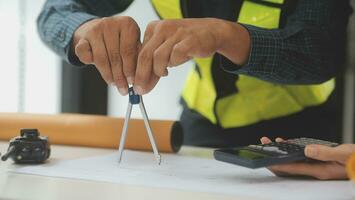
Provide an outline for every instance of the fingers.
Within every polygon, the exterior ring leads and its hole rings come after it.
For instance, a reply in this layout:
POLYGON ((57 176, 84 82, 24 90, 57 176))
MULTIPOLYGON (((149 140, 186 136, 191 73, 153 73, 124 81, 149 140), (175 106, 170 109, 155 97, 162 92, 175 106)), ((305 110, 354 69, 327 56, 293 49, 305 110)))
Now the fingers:
POLYGON ((156 25, 160 22, 158 21, 153 21, 149 23, 144 34, 143 42, 142 46, 145 46, 148 41, 150 40, 154 33, 156 25))
POLYGON ((128 92, 128 82, 133 84, 135 74, 136 64, 140 43, 139 39, 140 37, 140 32, 137 24, 132 18, 123 16, 116 16, 112 17, 106 17, 89 21, 80 26, 74 33, 73 42, 75 46, 75 53, 82 62, 86 64, 94 64, 107 84, 115 84, 122 95, 126 95, 128 92))
POLYGON ((272 142, 268 137, 262 137, 260 140, 262 144, 268 144, 272 142))
POLYGON ((150 78, 148 82, 147 83, 144 88, 145 88, 144 93, 148 93, 149 92, 155 87, 158 82, 160 78, 160 77, 157 76, 153 73, 152 73, 150 78))
POLYGON ((210 43, 209 39, 212 32, 204 30, 202 34, 197 33, 202 30, 196 26, 201 22, 206 23, 204 28, 209 29, 208 24, 206 20, 163 20, 150 23, 148 26, 144 36, 143 47, 139 54, 138 59, 134 86, 135 90, 138 94, 144 94, 150 91, 150 86, 156 84, 154 80, 159 80, 160 77, 168 75, 167 67, 177 66, 189 60, 195 56, 205 57, 210 56, 215 52, 216 48, 213 48, 213 45, 207 45, 204 43, 210 43))
POLYGON ((153 73, 152 70, 152 54, 153 54, 151 50, 143 47, 138 57, 137 66, 135 77, 135 79, 134 90, 138 93, 136 94, 142 95, 146 93, 147 92, 145 88, 145 87, 149 81, 149 80, 153 73))
POLYGON ((83 24, 75 31, 73 39, 73 45, 75 45, 76 53, 81 61, 88 64, 94 63, 105 81, 109 84, 115 83, 122 94, 127 94, 128 83, 134 84, 135 89, 138 94, 144 94, 150 91, 154 87, 161 76, 166 76, 168 73, 166 68, 169 66, 176 66, 185 62, 193 57, 204 57, 211 56, 217 49, 216 43, 211 30, 211 25, 215 25, 216 21, 204 19, 166 20, 154 21, 149 24, 145 33, 141 50, 139 41, 140 33, 138 26, 132 18, 121 16, 115 16, 92 20, 83 24))
MULTIPOLYGON (((260 140, 262 144, 267 144, 273 142, 267 137, 262 137, 260 140)), ((285 140, 283 139, 278 137, 278 138, 275 139, 276 142, 282 142, 285 140)))
POLYGON ((75 47, 75 53, 81 62, 85 64, 92 64, 94 62, 93 57, 93 55, 91 47, 89 42, 85 39, 80 39, 78 43, 75 47))
POLYGON ((126 27, 121 31, 120 36, 120 43, 119 41, 120 46, 120 50, 122 58, 123 68, 123 72, 129 84, 133 84, 136 70, 138 54, 140 42, 140 31, 136 23, 132 18, 132 22, 126 23, 127 24, 122 24, 120 25, 126 27))
POLYGON ((184 63, 192 58, 195 54, 195 50, 194 46, 196 46, 193 37, 188 37, 183 40, 175 45, 172 50, 169 61, 168 65, 171 66, 176 66, 184 63))
POLYGON ((144 94, 148 92, 153 88, 149 88, 153 84, 157 84, 151 79, 159 80, 159 77, 166 76, 168 75, 167 66, 175 66, 181 64, 192 58, 187 56, 187 51, 186 45, 190 42, 189 46, 193 45, 192 39, 187 39, 182 43, 180 44, 182 38, 186 38, 185 33, 182 28, 177 29, 173 35, 166 38, 166 35, 156 32, 156 30, 152 30, 156 25, 154 24, 147 28, 149 29, 145 34, 145 38, 143 44, 143 48, 138 57, 138 61, 136 73, 135 89, 138 94, 144 94))
POLYGON ((160 79, 154 73, 152 68, 153 64, 153 53, 151 49, 143 49, 140 53, 138 57, 137 66, 135 77, 134 88, 137 93, 137 94, 142 95, 150 91, 149 86, 154 83, 152 83, 152 79, 156 80, 160 79))
MULTIPOLYGON (((307 157, 325 162, 308 163, 304 162, 287 164, 277 165, 269 167, 268 169, 278 176, 308 176, 323 180, 334 179, 347 179, 347 175, 345 169, 344 164, 352 153, 355 151, 355 145, 344 144, 336 147, 332 147, 321 145, 308 145, 305 149, 305 153, 307 157)), ((263 136, 260 140, 262 144, 267 144, 273 142, 268 138, 263 136)), ((281 138, 276 138, 275 141, 278 142, 282 142, 285 141, 281 138)))
POLYGON ((322 145, 318 145, 315 144, 306 146, 305 151, 305 155, 310 158, 322 161, 335 161, 344 164, 352 153, 351 149, 347 149, 347 145, 342 145, 335 147, 331 147, 322 145))
POLYGON ((323 180, 334 179, 346 179, 347 175, 344 166, 338 164, 338 163, 331 162, 329 163, 296 163, 280 165, 276 165, 269 168, 269 170, 273 172, 275 175, 280 176, 308 176, 323 180))
POLYGON ((94 62, 103 79, 104 79, 107 84, 112 85, 114 84, 114 81, 111 69, 110 63, 105 45, 104 40, 102 35, 98 35, 95 39, 89 39, 89 41, 92 47, 94 62))
POLYGON ((165 38, 160 35, 161 34, 150 35, 155 31, 151 28, 149 27, 154 27, 154 24, 148 26, 148 32, 150 33, 145 33, 145 38, 143 43, 142 48, 138 56, 137 67, 135 75, 135 79, 134 88, 137 93, 141 95, 142 95, 149 92, 152 88, 151 87, 152 85, 156 86, 156 81, 160 79, 159 78, 158 76, 154 74, 153 67, 153 61, 154 51, 163 43, 165 38))
POLYGON ((205 29, 201 30, 197 29, 188 29, 183 32, 185 32, 185 36, 183 40, 175 45, 170 57, 169 66, 176 66, 181 64, 189 60, 194 57, 204 58, 213 55, 216 51, 217 47, 217 43, 216 39, 213 35, 209 29, 205 29))
POLYGON ((106 22, 105 27, 103 32, 104 38, 104 43, 106 47, 109 60, 113 79, 114 83, 116 86, 121 95, 126 95, 128 92, 128 85, 125 77, 123 73, 123 67, 122 58, 119 46, 119 32, 117 31, 112 31, 112 29, 118 28, 116 27, 112 27, 110 31, 109 24, 107 23, 106 22))
POLYGON ((180 41, 181 37, 183 36, 183 32, 182 29, 178 29, 176 33, 171 37, 166 40, 161 46, 154 51, 153 60, 154 72, 157 76, 161 77, 162 76, 167 76, 168 74, 167 68, 169 63, 171 53, 173 49, 175 44, 180 41))

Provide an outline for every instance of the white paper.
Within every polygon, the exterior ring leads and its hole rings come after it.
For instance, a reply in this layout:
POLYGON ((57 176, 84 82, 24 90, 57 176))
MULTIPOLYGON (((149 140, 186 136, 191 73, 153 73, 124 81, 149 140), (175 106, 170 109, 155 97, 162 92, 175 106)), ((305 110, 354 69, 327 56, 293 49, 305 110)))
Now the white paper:
POLYGON ((280 199, 296 200, 303 199, 320 199, 325 200, 348 199, 352 199, 352 186, 349 181, 324 181, 282 178, 276 177, 266 169, 253 170, 221 162, 215 160, 167 154, 162 154, 162 164, 158 167, 152 153, 144 152, 140 152, 125 150, 122 162, 118 165, 117 154, 73 160, 54 162, 50 162, 43 165, 21 167, 16 169, 12 169, 12 172, 31 174, 46 176, 109 182, 134 185, 187 190, 205 192, 226 194, 240 197, 250 197, 275 200, 280 199))

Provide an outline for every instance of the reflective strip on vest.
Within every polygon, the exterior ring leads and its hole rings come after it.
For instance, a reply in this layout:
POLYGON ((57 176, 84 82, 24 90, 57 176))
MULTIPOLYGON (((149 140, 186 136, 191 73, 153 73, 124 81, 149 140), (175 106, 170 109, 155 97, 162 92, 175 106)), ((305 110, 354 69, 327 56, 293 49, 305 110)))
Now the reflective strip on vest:
MULTIPOLYGON (((285 85, 275 84, 260 80, 250 76, 240 75, 235 84, 238 89, 238 92, 216 100, 217 95, 214 84, 211 72, 212 62, 212 57, 206 58, 194 58, 194 60, 199 67, 201 76, 195 70, 191 70, 189 74, 183 91, 182 96, 189 109, 195 110, 214 124, 217 124, 217 115, 220 126, 224 128, 231 128, 240 127, 253 124, 261 121, 289 115, 300 111, 309 106, 313 106, 321 104, 325 102, 334 89, 335 85, 334 79, 318 85, 285 85)), ((238 23, 248 24, 267 29, 278 29, 281 15, 281 8, 267 6, 250 1, 244 0, 238 18, 238 23)), ((183 17, 180 6, 180 0, 152 0, 153 5, 160 16, 164 19, 179 19, 183 17)), ((283 4, 285 0, 263 0, 272 3, 283 4)))

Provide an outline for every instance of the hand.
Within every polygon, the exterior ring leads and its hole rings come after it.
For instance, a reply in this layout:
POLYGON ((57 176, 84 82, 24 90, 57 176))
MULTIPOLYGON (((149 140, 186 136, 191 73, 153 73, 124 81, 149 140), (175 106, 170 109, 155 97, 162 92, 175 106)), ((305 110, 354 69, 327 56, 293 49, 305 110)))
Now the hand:
POLYGON ((119 91, 122 95, 126 95, 128 92, 128 83, 133 85, 136 68, 138 52, 141 45, 140 40, 140 30, 136 22, 132 18, 123 16, 114 16, 105 18, 95 19, 87 22, 82 25, 75 31, 72 44, 75 49, 75 53, 81 62, 85 64, 94 64, 107 84, 116 85, 119 91))
MULTIPOLYGON (((305 155, 309 158, 317 160, 323 162, 300 162, 288 164, 277 165, 269 167, 268 169, 278 176, 308 176, 323 180, 338 179, 348 179, 345 167, 347 160, 350 158, 351 154, 355 152, 355 144, 343 144, 336 147, 331 147, 320 145, 313 144, 311 145, 307 145, 305 149, 305 155)), ((270 138, 264 137, 260 139, 263 145, 271 142, 270 138)), ((280 142, 284 141, 280 138, 276 138, 276 142, 280 142)))
POLYGON ((234 62, 240 64, 244 63, 249 56, 250 42, 249 34, 241 25, 223 20, 210 18, 202 18, 198 19, 163 20, 151 22, 148 26, 145 32, 144 39, 141 50, 138 57, 134 88, 137 93, 142 95, 152 90, 160 78, 168 75, 167 67, 172 67, 177 66, 189 60, 194 57, 207 57, 212 55, 217 52, 223 54, 234 62))

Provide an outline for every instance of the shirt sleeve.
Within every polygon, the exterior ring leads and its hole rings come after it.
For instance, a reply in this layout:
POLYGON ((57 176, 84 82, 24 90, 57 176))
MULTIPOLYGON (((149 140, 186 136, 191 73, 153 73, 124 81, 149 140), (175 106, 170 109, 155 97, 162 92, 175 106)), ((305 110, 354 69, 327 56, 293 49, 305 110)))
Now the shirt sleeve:
POLYGON ((278 29, 265 29, 245 24, 241 24, 250 32, 251 42, 251 50, 249 59, 244 66, 238 66, 226 58, 220 55, 220 66, 227 72, 252 76, 270 82, 285 84, 316 84, 324 82, 330 79, 336 75, 337 69, 344 62, 340 60, 339 52, 343 52, 345 45, 339 45, 346 36, 346 29, 349 16, 352 11, 348 0, 339 1, 333 0, 299 0, 297 5, 293 13, 287 17, 286 25, 282 28, 278 29))
POLYGON ((72 38, 75 31, 79 26, 85 22, 95 18, 110 16, 123 11, 130 5, 133 0, 47 0, 37 20, 37 26, 40 37, 45 43, 48 46, 69 63, 76 65, 80 65, 82 64, 72 52, 71 47, 72 38))

